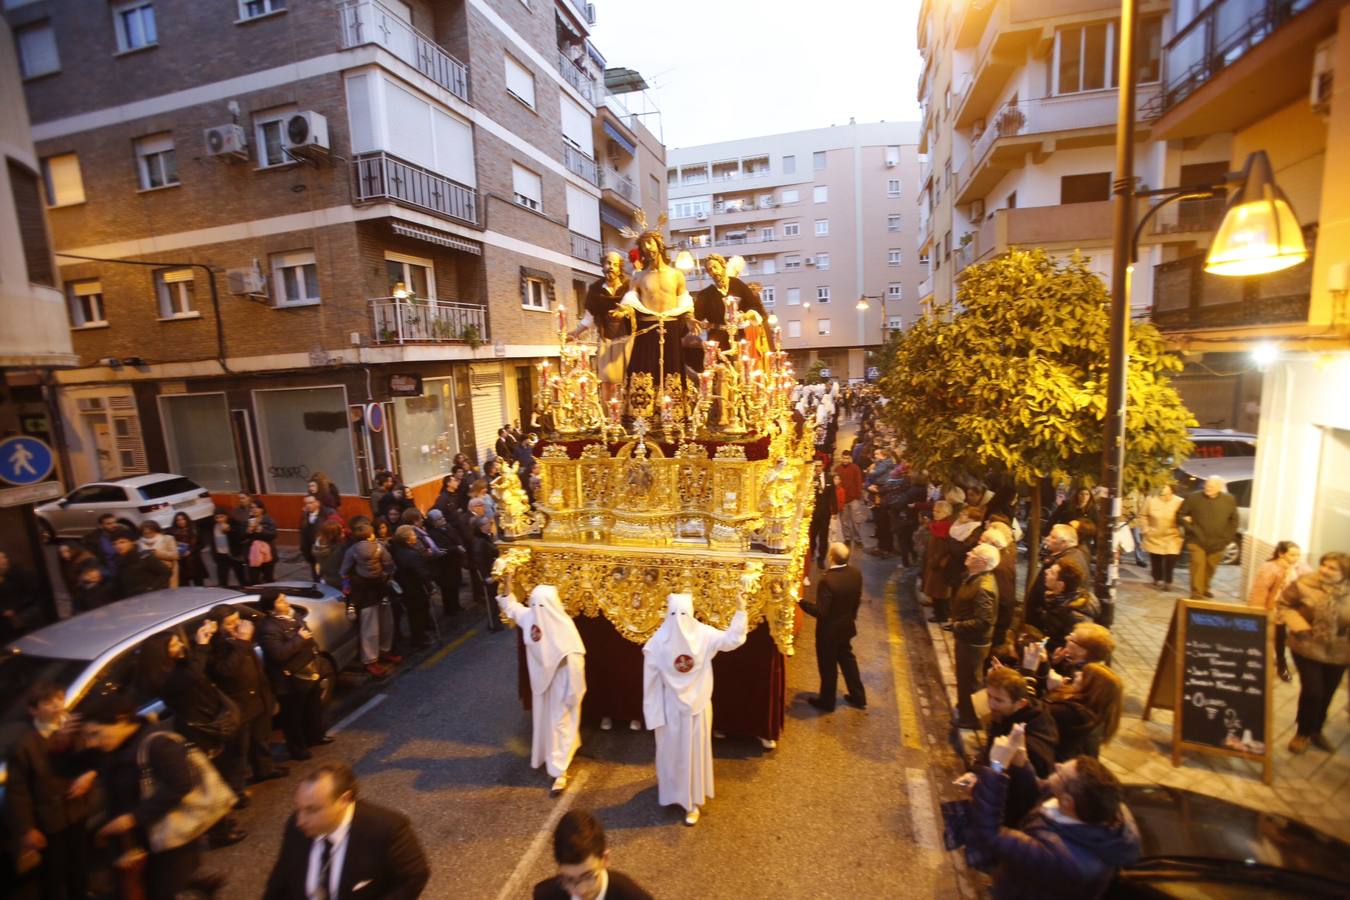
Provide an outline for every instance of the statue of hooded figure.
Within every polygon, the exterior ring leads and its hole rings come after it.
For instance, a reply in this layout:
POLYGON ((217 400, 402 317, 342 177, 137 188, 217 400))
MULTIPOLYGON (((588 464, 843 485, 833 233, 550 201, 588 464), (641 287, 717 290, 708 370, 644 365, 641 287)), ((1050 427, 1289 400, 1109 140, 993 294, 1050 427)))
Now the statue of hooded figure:
POLYGON ((699 622, 694 616, 693 597, 685 592, 668 595, 668 611, 662 625, 644 646, 644 714, 647 726, 655 731, 658 799, 661 806, 677 804, 686 810, 685 825, 696 825, 703 802, 714 795, 712 745, 712 703, 713 681, 712 658, 719 652, 733 650, 744 643, 747 636, 747 617, 743 595, 726 631, 699 622))
POLYGON ((567 770, 580 743, 579 733, 581 706, 586 690, 584 656, 586 651, 575 624, 562 607, 556 586, 541 583, 530 592, 528 606, 523 606, 510 594, 498 599, 503 612, 521 627, 532 694, 532 732, 531 767, 543 765, 554 780, 551 791, 556 795, 564 790, 568 782, 567 770))

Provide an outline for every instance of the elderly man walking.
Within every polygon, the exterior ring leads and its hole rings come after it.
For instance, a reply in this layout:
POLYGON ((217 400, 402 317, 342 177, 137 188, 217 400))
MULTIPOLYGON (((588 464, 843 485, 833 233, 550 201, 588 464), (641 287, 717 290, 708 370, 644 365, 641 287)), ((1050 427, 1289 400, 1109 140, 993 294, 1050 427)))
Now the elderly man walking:
POLYGON ((1210 588, 1211 580, 1227 548, 1235 539, 1239 522, 1235 497, 1226 492, 1226 482, 1218 476, 1210 476, 1206 480, 1202 491, 1193 493, 1186 497, 1177 513, 1177 519, 1184 527, 1186 548, 1189 554, 1191 597, 1196 598, 1213 598, 1210 588))
POLYGON ((830 544, 828 555, 828 568, 820 580, 814 601, 803 599, 800 604, 803 610, 817 619, 815 639, 820 682, 819 694, 807 701, 813 706, 825 712, 832 712, 835 708, 838 671, 842 670, 847 691, 845 701, 860 709, 866 709, 866 694, 850 641, 857 635, 856 620, 862 593, 862 576, 857 568, 849 564, 850 550, 844 543, 830 544))

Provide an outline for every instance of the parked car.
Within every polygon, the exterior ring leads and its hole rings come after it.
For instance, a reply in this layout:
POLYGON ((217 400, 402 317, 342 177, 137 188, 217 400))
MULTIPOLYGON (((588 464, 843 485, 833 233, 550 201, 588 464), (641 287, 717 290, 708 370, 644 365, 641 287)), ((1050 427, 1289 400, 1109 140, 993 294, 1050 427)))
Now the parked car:
POLYGON ((213 517, 214 504, 208 491, 189 478, 176 474, 155 473, 81 485, 63 497, 33 508, 41 531, 48 540, 59 538, 81 538, 97 527, 99 519, 106 514, 113 514, 121 523, 136 531, 142 521, 153 520, 167 530, 178 512, 185 512, 192 521, 200 523, 213 517))
POLYGON ((1124 796, 1141 833, 1141 859, 1135 866, 1121 872, 1105 896, 1114 900, 1126 898, 1343 898, 1350 895, 1350 844, 1277 814, 1241 806, 1220 798, 1163 786, 1137 785, 1125 787, 1124 796))
MULTIPOLYGON (((256 620, 264 615, 257 608, 257 595, 264 585, 249 588, 187 587, 144 593, 67 619, 29 633, 10 643, 0 655, 0 763, 7 757, 19 726, 27 714, 23 698, 28 688, 40 681, 52 681, 65 686, 67 706, 76 714, 93 699, 116 693, 130 692, 144 713, 163 716, 165 709, 156 697, 140 696, 134 680, 140 648, 151 637, 173 629, 188 643, 212 607, 223 602, 239 607, 241 614, 256 620)), ((326 585, 307 582, 279 582, 268 586, 281 588, 313 634, 321 654, 318 662, 325 702, 331 695, 339 672, 355 660, 359 651, 359 632, 346 616, 346 603, 340 591, 326 585)))

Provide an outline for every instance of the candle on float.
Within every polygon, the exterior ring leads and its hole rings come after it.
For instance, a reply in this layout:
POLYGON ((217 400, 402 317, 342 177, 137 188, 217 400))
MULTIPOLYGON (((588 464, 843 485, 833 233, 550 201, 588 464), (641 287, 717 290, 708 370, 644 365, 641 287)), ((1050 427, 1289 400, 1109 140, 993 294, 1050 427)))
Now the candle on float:
POLYGON ((733 294, 727 297, 727 326, 734 327, 737 325, 739 313, 739 298, 733 294))
POLYGON ((565 333, 567 329, 567 314, 566 307, 560 300, 557 306, 558 330, 565 333))
POLYGON ((611 397, 609 402, 611 420, 616 424, 620 422, 621 405, 621 400, 617 397, 611 397))
POLYGON ((718 354, 720 350, 720 344, 716 341, 712 340, 704 341, 704 346, 705 358, 704 362, 705 368, 711 368, 716 365, 718 354))
POLYGON ((749 352, 749 340, 742 338, 739 342, 739 354, 743 359, 748 358, 749 352))
POLYGON ((705 398, 709 396, 711 388, 711 384, 713 377, 713 373, 706 370, 700 373, 700 390, 701 396, 705 398))
POLYGON ((541 393, 546 389, 548 382, 548 372, 550 365, 549 360, 543 360, 538 364, 539 374, 539 380, 541 393))
POLYGON ((670 417, 672 398, 668 395, 663 395, 660 402, 660 413, 663 420, 668 420, 670 417))

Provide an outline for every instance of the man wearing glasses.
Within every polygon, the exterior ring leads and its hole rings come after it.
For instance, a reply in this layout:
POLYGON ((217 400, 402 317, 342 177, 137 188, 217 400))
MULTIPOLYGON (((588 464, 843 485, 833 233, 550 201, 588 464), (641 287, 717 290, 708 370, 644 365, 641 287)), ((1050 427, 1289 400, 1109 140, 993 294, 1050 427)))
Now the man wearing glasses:
POLYGON ((572 809, 561 818, 554 834, 554 854, 558 867, 558 876, 540 882, 534 887, 533 897, 537 900, 652 900, 651 895, 622 873, 608 868, 610 853, 606 846, 604 830, 600 823, 589 811, 572 809))

